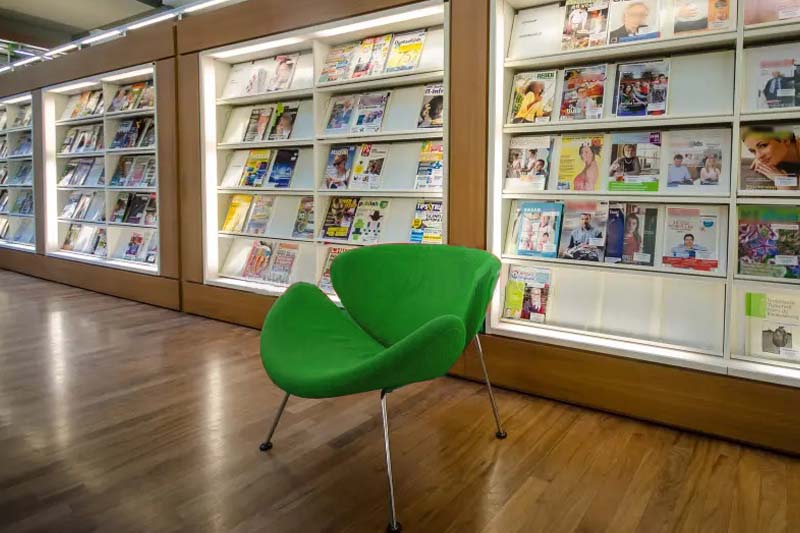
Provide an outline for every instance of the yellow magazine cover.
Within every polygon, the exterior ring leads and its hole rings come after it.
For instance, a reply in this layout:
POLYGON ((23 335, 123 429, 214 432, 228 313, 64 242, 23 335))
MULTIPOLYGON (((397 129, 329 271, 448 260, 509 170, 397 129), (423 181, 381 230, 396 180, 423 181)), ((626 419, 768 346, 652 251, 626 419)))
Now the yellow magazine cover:
POLYGON ((557 189, 562 190, 589 191, 600 191, 601 180, 600 169, 602 165, 601 156, 605 137, 601 135, 570 136, 564 135, 561 140, 557 189))
POLYGON ((261 187, 265 179, 267 178, 272 156, 272 151, 268 149, 260 149, 258 150, 251 150, 246 161, 239 185, 249 187, 261 187))
POLYGON ((223 231, 238 233, 242 231, 253 197, 250 195, 237 194, 232 197, 223 226, 223 231))
POLYGON ((419 62, 424 45, 426 30, 418 30, 399 34, 394 36, 386 63, 384 73, 398 72, 415 69, 419 62))

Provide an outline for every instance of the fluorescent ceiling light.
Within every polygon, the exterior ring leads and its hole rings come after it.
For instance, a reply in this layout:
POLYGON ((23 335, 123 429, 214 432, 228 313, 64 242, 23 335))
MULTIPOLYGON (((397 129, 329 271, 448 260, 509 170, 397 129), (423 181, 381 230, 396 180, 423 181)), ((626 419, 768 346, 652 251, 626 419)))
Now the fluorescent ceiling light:
POLYGON ((303 42, 305 39, 298 37, 292 37, 274 41, 251 45, 238 48, 213 54, 212 57, 219 58, 228 58, 253 53, 279 47, 291 45, 303 42))
POLYGON ((31 99, 31 95, 27 94, 29 95, 25 95, 9 99, 2 102, 4 104, 14 104, 23 102, 27 101, 31 99))
POLYGON ((43 55, 50 57, 78 48, 78 44, 71 44, 73 43, 58 47, 47 52, 43 55))
POLYGON ((14 53, 31 57, 32 56, 36 56, 37 54, 24 50, 20 49, 16 49, 15 51, 14 49, 14 53))
POLYGON ((153 67, 146 67, 148 68, 138 69, 140 70, 130 71, 102 78, 102 81, 108 82, 122 80, 153 73, 153 67))
POLYGON ((13 67, 17 67, 29 64, 37 61, 41 59, 40 57, 36 56, 37 57, 32 57, 13 63, 13 67))
POLYGON ((12 67, 9 65, 1 67, 0 68, 0 73, 5 72, 11 70, 12 67))
POLYGON ((65 93, 74 90, 78 89, 91 87, 96 85, 100 82, 92 81, 87 81, 85 82, 81 82, 57 88, 52 90, 52 92, 61 93, 65 93))
POLYGON ((444 5, 438 5, 419 9, 364 21, 316 32, 315 36, 322 37, 329 37, 384 25, 396 23, 425 17, 443 13, 444 5))
POLYGON ((135 23, 128 26, 126 30, 134 30, 164 21, 175 17, 176 13, 169 12, 165 14, 144 20, 135 23))
POLYGON ((87 38, 81 41, 81 44, 89 44, 104 40, 114 36, 121 35, 122 31, 118 29, 98 34, 87 38))
POLYGON ((200 3, 186 7, 183 11, 185 13, 189 13, 207 8, 230 1, 231 0, 208 0, 208 1, 200 3))

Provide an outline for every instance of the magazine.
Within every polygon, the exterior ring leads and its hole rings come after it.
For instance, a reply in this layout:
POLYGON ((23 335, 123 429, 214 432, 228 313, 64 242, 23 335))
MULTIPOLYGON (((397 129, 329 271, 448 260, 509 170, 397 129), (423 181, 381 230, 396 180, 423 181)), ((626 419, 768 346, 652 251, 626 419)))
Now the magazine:
POLYGON ((675 35, 693 32, 699 32, 728 29, 731 23, 730 16, 729 2, 716 0, 674 0, 673 9, 673 31, 675 35))
POLYGON ((292 238, 313 239, 315 232, 314 209, 314 200, 313 196, 305 196, 300 199, 298 207, 297 214, 293 228, 292 234, 292 238))
POLYGON ((769 206, 741 205, 738 208, 738 253, 740 274, 773 278, 800 279, 800 207, 793 205, 773 205, 769 206))
POLYGON ((744 0, 744 21, 745 25, 761 24, 780 21, 788 21, 792 19, 800 18, 800 0, 744 0))
POLYGON ((131 233, 127 243, 123 240, 119 241, 121 245, 116 254, 118 259, 133 261, 141 261, 140 257, 142 256, 145 246, 145 238, 144 234, 135 231, 131 233))
POLYGON ((800 126, 755 126, 741 125, 741 136, 740 187, 744 190, 771 190, 796 191, 800 189, 798 181, 800 174, 800 126))
POLYGON ((249 254, 242 270, 241 277, 265 282, 272 252, 272 245, 269 241, 255 240, 253 243, 249 254))
POLYGON ((386 199, 366 198, 362 198, 358 204, 349 239, 350 242, 365 244, 371 244, 379 242, 382 227, 385 221, 386 213, 389 207, 390 200, 386 199))
POLYGON ((122 192, 117 195, 117 196, 108 222, 119 223, 123 222, 132 194, 128 192, 122 192))
POLYGON ((243 232, 252 235, 266 235, 268 226, 272 213, 273 207, 275 200, 274 196, 255 195, 252 200, 247 219, 243 232))
POLYGON ((508 59, 516 59, 558 53, 560 49, 564 19, 564 9, 558 2, 519 10, 514 18, 508 52, 508 59))
POLYGON ((666 212, 664 243, 662 261, 665 266, 684 269, 692 269, 702 271, 712 271, 717 269, 719 265, 719 243, 721 211, 719 206, 666 206, 666 212))
POLYGON ((661 34, 659 17, 660 7, 660 0, 610 0, 608 44, 622 43, 659 38, 661 34))
POLYGON ((97 228, 97 233, 95 239, 94 246, 94 250, 93 254, 99 257, 106 257, 108 252, 107 232, 105 228, 97 228))
POLYGON ((745 293, 745 317, 747 324, 747 330, 746 355, 794 363, 800 363, 800 308, 800 297, 788 291, 783 293, 763 293, 749 292, 745 293))
POLYGON ((505 294, 502 318, 516 320, 523 320, 538 323, 546 323, 546 318, 551 281, 551 273, 550 269, 529 266, 509 265, 508 274, 505 290, 505 294))
MULTIPOLYGON (((88 161, 86 167, 87 168, 86 173, 81 182, 75 184, 89 186, 97 186, 105 184, 105 166, 103 158, 96 158, 88 161)), ((150 157, 153 163, 155 163, 155 158, 150 157)))
POLYGON ((561 137, 557 190, 596 191, 600 190, 601 175, 600 170, 602 166, 602 153, 604 142, 604 135, 576 136, 565 135, 561 137))
POLYGON ((559 120, 588 120, 601 119, 603 115, 604 92, 606 80, 606 65, 595 65, 586 67, 568 68, 564 70, 561 105, 559 120))
POLYGON ((348 43, 331 47, 327 55, 318 80, 319 83, 324 83, 344 80, 348 78, 349 72, 350 61, 356 47, 356 43, 348 43))
POLYGON ((326 294, 336 294, 332 283, 330 274, 331 266, 336 257, 342 253, 347 251, 352 248, 342 247, 328 247, 322 274, 318 283, 319 288, 326 294))
POLYGON ((222 228, 224 232, 240 233, 242 232, 253 197, 252 195, 236 194, 232 196, 226 216, 222 228))
POLYGON ((443 217, 441 201, 417 201, 414 216, 411 224, 411 228, 409 240, 413 243, 436 244, 442 244, 443 217))
POLYGON ((382 73, 384 69, 392 40, 392 33, 364 39, 355 47, 351 61, 352 68, 349 78, 358 78, 382 73))
POLYGON ((35 225, 34 220, 30 218, 27 218, 20 221, 18 226, 12 238, 13 241, 25 244, 33 244, 35 241, 35 225))
MULTIPOLYGON (((74 211, 71 217, 75 219, 83 220, 86 212, 90 204, 92 195, 90 194, 82 194, 74 211)), ((20 199, 25 197, 20 197, 17 201, 19 204, 20 199)), ((12 210, 13 213, 16 208, 16 206, 12 210)))
POLYGON ((63 241, 61 245, 61 249, 67 251, 73 251, 77 239, 81 229, 81 224, 70 224, 67 230, 63 241))
POLYGON ((355 214, 359 201, 359 197, 331 197, 327 213, 324 220, 320 238, 327 239, 347 240, 350 235, 355 214))
POLYGON ((416 69, 423 51, 426 34, 426 30, 422 29, 394 35, 384 69, 385 73, 399 72, 416 69))
POLYGON ((329 189, 347 189, 349 184, 356 150, 356 146, 332 146, 330 150, 326 167, 323 183, 324 188, 329 189))
POLYGON ((537 191, 545 189, 550 170, 550 160, 552 151, 553 139, 549 136, 519 136, 510 139, 508 159, 506 170, 505 189, 517 191, 537 191))
POLYGON ((92 195, 92 198, 84 216, 84 220, 99 222, 105 221, 105 194, 102 192, 97 192, 92 195))
POLYGON ((381 91, 383 92, 367 93, 359 95, 356 109, 354 122, 351 128, 352 132, 360 133, 380 131, 385 113, 387 104, 391 91, 381 91))
POLYGON ((751 104, 756 109, 775 109, 790 108, 800 106, 800 51, 796 43, 791 44, 747 49, 748 67, 748 91, 751 104))
POLYGON ((417 190, 438 191, 442 190, 444 177, 443 166, 444 147, 442 141, 423 141, 421 144, 416 173, 414 189, 417 190))
POLYGON ((600 262, 604 262, 604 249, 609 208, 608 201, 598 201, 567 200, 564 204, 562 235, 560 239, 558 257, 566 259, 600 262))
MULTIPOLYGON (((631 264, 647 266, 653 266, 656 255, 656 241, 658 230, 659 209, 657 206, 628 203, 629 204, 617 204, 613 207, 624 206, 624 211, 620 211, 618 215, 623 215, 624 228, 622 235, 621 257, 618 253, 611 254, 610 249, 613 242, 615 251, 619 249, 617 242, 619 238, 619 226, 614 224, 612 238, 612 225, 609 220, 606 253, 606 261, 620 262, 624 264, 631 264), (613 259, 609 259, 610 254, 613 259)), ((611 219, 611 206, 609 212, 609 219, 611 219)))
POLYGON ((277 55, 273 60, 274 64, 272 72, 266 84, 266 91, 269 92, 289 89, 291 84, 300 54, 295 52, 294 54, 277 55))
POLYGON ((425 90, 421 108, 417 123, 417 128, 439 128, 443 127, 444 119, 444 88, 442 83, 433 83, 425 86, 425 90))
POLYGON ((279 285, 288 286, 290 281, 292 269, 299 250, 299 245, 295 243, 287 243, 281 242, 278 246, 273 256, 272 262, 267 273, 266 281, 279 285))
POLYGON ((573 50, 605 45, 607 41, 607 29, 609 0, 566 0, 566 6, 561 43, 562 50, 573 50))
POLYGON ((551 71, 529 72, 516 74, 513 79, 508 121, 510 123, 536 123, 549 122, 554 105, 555 91, 557 71, 551 71))
POLYGON ((723 149, 727 152, 730 145, 731 135, 730 130, 722 129, 670 131, 665 138, 664 149, 664 156, 668 163, 667 176, 667 185, 668 189, 687 190, 713 190, 729 179, 730 171, 728 164, 729 157, 724 159, 723 149))
POLYGON ((250 151, 244 166, 238 186, 247 187, 261 187, 266 179, 272 158, 273 151, 268 149, 255 149, 250 151))
POLYGON ((358 95, 346 95, 342 96, 334 96, 330 101, 329 106, 328 119, 326 123, 325 130, 325 134, 336 134, 349 133, 353 119, 354 111, 358 97, 358 95))
POLYGON ((381 177, 389 149, 389 144, 380 145, 368 143, 360 145, 357 149, 349 189, 354 190, 364 190, 377 189, 381 187, 381 177))
POLYGON ((267 188, 289 188, 299 156, 299 149, 280 149, 276 150, 274 160, 270 172, 268 181, 262 185, 267 188))
POLYGON ((563 209, 563 204, 556 202, 530 201, 515 201, 511 208, 508 232, 511 238, 513 249, 506 252, 521 256, 546 257, 553 258, 557 255, 563 209))
POLYGON ((661 132, 637 132, 635 133, 615 133, 610 135, 611 149, 608 186, 608 191, 615 192, 659 192, 661 160, 660 156, 661 148, 661 132))
MULTIPOLYGON (((29 190, 26 190, 19 193, 11 210, 11 213, 18 214, 32 214, 33 212, 34 203, 33 192, 29 190)), ((87 203, 90 201, 92 195, 88 195, 87 203)))
POLYGON ((278 103, 275 108, 274 117, 274 122, 268 136, 268 140, 284 140, 290 138, 295 120, 299 109, 299 102, 290 102, 286 103, 278 103))
POLYGON ((150 193, 136 193, 132 195, 123 223, 138 225, 144 223, 147 206, 151 199, 150 193))
POLYGON ((256 106, 251 109, 250 114, 242 141, 245 142, 255 142, 263 140, 271 122, 274 111, 274 107, 270 105, 265 106, 256 106))
POLYGON ((670 61, 665 59, 656 61, 630 64, 619 64, 617 70, 617 81, 615 93, 615 107, 614 111, 619 117, 634 116, 649 116, 664 115, 667 111, 670 61))

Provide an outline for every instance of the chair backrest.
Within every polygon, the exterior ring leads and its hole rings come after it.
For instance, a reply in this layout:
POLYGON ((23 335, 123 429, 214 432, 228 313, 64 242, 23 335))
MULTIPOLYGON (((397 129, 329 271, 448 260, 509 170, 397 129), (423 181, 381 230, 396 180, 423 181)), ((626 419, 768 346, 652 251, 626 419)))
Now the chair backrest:
POLYGON ((367 332, 385 345, 390 346, 434 318, 448 314, 463 318, 466 334, 464 346, 475 336, 480 326, 499 275, 501 261, 486 251, 454 246, 406 244, 385 244, 358 248, 339 255, 333 262, 331 268, 332 283, 347 312, 367 332))

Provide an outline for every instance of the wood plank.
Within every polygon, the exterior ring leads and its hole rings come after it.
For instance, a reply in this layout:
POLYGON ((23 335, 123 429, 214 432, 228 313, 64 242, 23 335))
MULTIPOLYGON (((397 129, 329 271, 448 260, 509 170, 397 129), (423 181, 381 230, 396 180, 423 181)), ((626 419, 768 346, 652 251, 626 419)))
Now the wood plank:
POLYGON ((277 298, 243 291, 184 281, 182 285, 182 310, 185 312, 253 328, 260 330, 267 312, 277 298))
POLYGON ((160 247, 160 276, 177 279, 180 275, 179 232, 179 204, 177 130, 176 71, 176 58, 158 60, 156 64, 158 124, 158 176, 160 211, 159 227, 160 247))
MULTIPOLYGON (((558 400, 711 434, 800 455, 800 421, 795 408, 800 404, 800 389, 624 358, 483 334, 481 340, 490 377, 497 385, 558 400)), ((463 377, 476 380, 483 379, 476 357, 465 357, 463 377)))
POLYGON ((37 89, 31 93, 33 137, 32 141, 33 151, 34 210, 35 228, 35 243, 36 253, 45 254, 45 192, 46 182, 45 161, 41 154, 46 154, 45 125, 43 113, 44 100, 43 91, 37 89))

